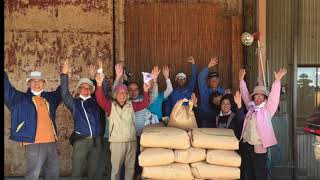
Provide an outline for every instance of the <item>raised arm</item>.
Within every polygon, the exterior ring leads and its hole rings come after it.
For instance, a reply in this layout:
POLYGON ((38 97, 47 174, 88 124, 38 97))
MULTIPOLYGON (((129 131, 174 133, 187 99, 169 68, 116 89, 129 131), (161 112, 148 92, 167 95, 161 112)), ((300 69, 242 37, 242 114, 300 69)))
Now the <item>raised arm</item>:
POLYGON ((157 79, 159 74, 161 70, 157 67, 159 66, 154 66, 151 73, 153 78, 152 81, 153 83, 151 96, 150 100, 150 104, 151 104, 155 101, 158 96, 158 88, 157 79))
POLYGON ((143 100, 140 102, 132 102, 132 105, 135 112, 139 111, 148 107, 150 100, 148 92, 149 87, 150 89, 150 84, 144 84, 143 87, 144 85, 143 89, 144 88, 143 100))
POLYGON ((196 67, 194 58, 192 56, 188 58, 187 62, 191 64, 191 78, 188 84, 188 89, 191 91, 193 91, 196 85, 197 75, 196 67))
MULTIPOLYGON (((97 87, 97 83, 95 79, 96 75, 99 74, 103 74, 103 64, 101 59, 98 59, 97 61, 98 65, 98 69, 96 69, 95 65, 92 65, 92 63, 89 67, 89 71, 90 79, 93 83, 95 87, 97 87)), ((108 83, 106 78, 104 78, 102 85, 103 87, 104 95, 107 96, 108 94, 108 83)), ((95 93, 91 94, 95 97, 95 93)))
POLYGON ((249 105, 250 100, 251 102, 251 97, 246 85, 245 80, 244 82, 244 77, 246 73, 245 69, 240 69, 239 74, 240 88, 240 92, 243 100, 247 108, 248 109, 249 109, 248 105, 249 105))
POLYGON ((163 73, 163 75, 166 81, 166 90, 164 92, 164 99, 165 99, 172 93, 173 89, 171 81, 169 77, 169 70, 168 66, 164 66, 162 71, 163 73))
POLYGON ((281 83, 281 79, 286 75, 287 71, 287 69, 283 68, 281 68, 278 72, 274 72, 275 80, 273 84, 272 85, 271 91, 269 95, 268 99, 266 103, 266 108, 271 112, 272 116, 274 115, 277 110, 279 104, 280 98, 281 83))
POLYGON ((68 59, 66 59, 63 64, 61 73, 60 78, 61 82, 61 94, 64 104, 72 111, 73 111, 74 101, 74 99, 69 91, 69 79, 68 75, 69 69, 69 63, 68 59))
POLYGON ((245 117, 242 106, 241 95, 239 91, 236 91, 236 93, 234 97, 234 100, 236 104, 237 108, 236 114, 235 118, 236 118, 238 124, 242 124, 244 120, 244 115, 245 117))
POLYGON ((122 65, 119 63, 115 65, 116 78, 115 79, 112 86, 112 93, 116 92, 115 91, 115 89, 119 84, 123 84, 123 71, 124 73, 122 65))
POLYGON ((110 115, 111 111, 111 101, 106 98, 104 94, 102 85, 104 77, 104 75, 100 73, 98 75, 97 73, 95 80, 96 78, 97 86, 95 94, 98 105, 106 112, 110 115))
POLYGON ((4 70, 4 102, 11 111, 11 108, 15 101, 15 98, 18 94, 23 95, 23 92, 19 91, 14 88, 10 82, 6 72, 4 70))
POLYGON ((209 69, 217 65, 218 64, 218 60, 216 56, 215 58, 211 58, 210 62, 209 62, 207 67, 203 68, 201 72, 199 73, 198 78, 198 83, 200 94, 201 105, 204 106, 206 106, 208 101, 209 95, 209 88, 207 84, 207 79, 209 71, 209 69))

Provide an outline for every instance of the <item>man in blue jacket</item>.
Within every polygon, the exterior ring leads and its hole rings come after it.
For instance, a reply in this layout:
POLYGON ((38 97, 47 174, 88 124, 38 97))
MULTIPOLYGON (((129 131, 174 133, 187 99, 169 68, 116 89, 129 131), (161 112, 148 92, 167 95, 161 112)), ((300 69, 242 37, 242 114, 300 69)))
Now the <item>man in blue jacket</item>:
POLYGON ((187 62, 191 64, 191 69, 192 73, 191 74, 191 78, 187 84, 187 77, 185 73, 181 72, 176 75, 175 80, 177 84, 177 87, 173 89, 173 90, 170 96, 165 101, 165 108, 166 116, 170 116, 172 109, 178 100, 185 98, 190 99, 196 85, 197 75, 195 61, 193 57, 192 56, 188 58, 187 62))
POLYGON ((203 68, 201 72, 199 73, 198 78, 198 82, 200 94, 200 103, 199 113, 201 121, 201 127, 205 127, 207 123, 208 124, 213 124, 206 121, 213 121, 216 116, 218 115, 219 111, 212 107, 209 102, 210 100, 210 95, 214 92, 216 92, 222 95, 225 93, 223 87, 219 86, 220 79, 219 78, 219 74, 216 72, 210 72, 209 74, 209 69, 217 65, 218 64, 218 60, 215 56, 215 58, 211 58, 211 59, 207 67, 203 68))
POLYGON ((100 110, 95 98, 90 95, 95 93, 95 87, 92 81, 88 78, 81 78, 78 83, 76 89, 76 94, 74 97, 70 94, 68 86, 69 86, 68 74, 69 68, 68 60, 66 60, 63 65, 61 77, 61 93, 64 103, 71 112, 73 116, 74 124, 74 129, 73 133, 70 138, 70 141, 73 146, 72 163, 72 175, 73 179, 79 179, 82 175, 82 167, 85 162, 88 162, 88 180, 96 180, 98 175, 98 169, 101 147, 101 133, 100 110))
POLYGON ((11 84, 5 71, 4 76, 4 101, 6 105, 11 112, 11 122, 10 139, 17 142, 21 142, 25 147, 26 151, 25 152, 27 171, 25 175, 25 180, 38 180, 41 169, 43 168, 44 178, 47 180, 57 180, 59 177, 59 163, 57 151, 57 129, 55 121, 56 110, 62 99, 60 93, 60 86, 54 92, 46 92, 44 89, 46 82, 41 73, 37 71, 32 71, 27 81, 29 87, 26 93, 16 90, 11 84))

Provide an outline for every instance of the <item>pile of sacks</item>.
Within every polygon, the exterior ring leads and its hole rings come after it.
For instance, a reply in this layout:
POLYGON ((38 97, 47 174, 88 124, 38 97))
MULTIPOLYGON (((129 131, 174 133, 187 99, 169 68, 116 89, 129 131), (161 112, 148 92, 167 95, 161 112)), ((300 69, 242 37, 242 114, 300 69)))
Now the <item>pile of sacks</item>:
POLYGON ((231 129, 207 128, 196 128, 191 130, 187 133, 185 130, 171 127, 162 127, 148 126, 144 128, 140 141, 141 149, 141 153, 139 156, 139 165, 143 167, 142 176, 147 179, 181 179, 185 180, 200 179, 240 179, 240 171, 241 157, 235 152, 239 147, 239 142, 231 129))

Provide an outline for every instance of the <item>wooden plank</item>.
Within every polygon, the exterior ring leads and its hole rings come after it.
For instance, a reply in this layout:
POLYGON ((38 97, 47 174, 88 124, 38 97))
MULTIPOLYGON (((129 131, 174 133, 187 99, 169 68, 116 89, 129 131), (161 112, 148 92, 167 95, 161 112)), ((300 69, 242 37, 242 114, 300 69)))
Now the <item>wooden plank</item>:
POLYGON ((241 42, 241 35, 243 30, 242 25, 242 16, 233 16, 232 19, 232 64, 232 75, 233 73, 232 80, 232 91, 234 92, 239 89, 239 75, 238 73, 241 68, 243 68, 243 46, 241 42))

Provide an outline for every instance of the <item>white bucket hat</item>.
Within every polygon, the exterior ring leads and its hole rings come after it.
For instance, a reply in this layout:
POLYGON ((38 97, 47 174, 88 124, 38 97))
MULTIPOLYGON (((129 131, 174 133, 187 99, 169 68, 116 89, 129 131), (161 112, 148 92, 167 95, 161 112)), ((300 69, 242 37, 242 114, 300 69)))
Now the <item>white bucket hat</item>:
POLYGON ((26 82, 28 82, 33 79, 38 80, 44 80, 46 83, 46 80, 42 77, 42 73, 38 71, 32 71, 30 74, 29 78, 26 79, 26 82))
POLYGON ((80 85, 85 83, 90 85, 93 92, 95 91, 95 87, 92 81, 88 78, 81 78, 78 83, 76 87, 77 90, 80 86, 80 85))
POLYGON ((186 79, 186 77, 187 77, 185 73, 181 72, 175 75, 177 76, 174 78, 182 78, 186 79))

